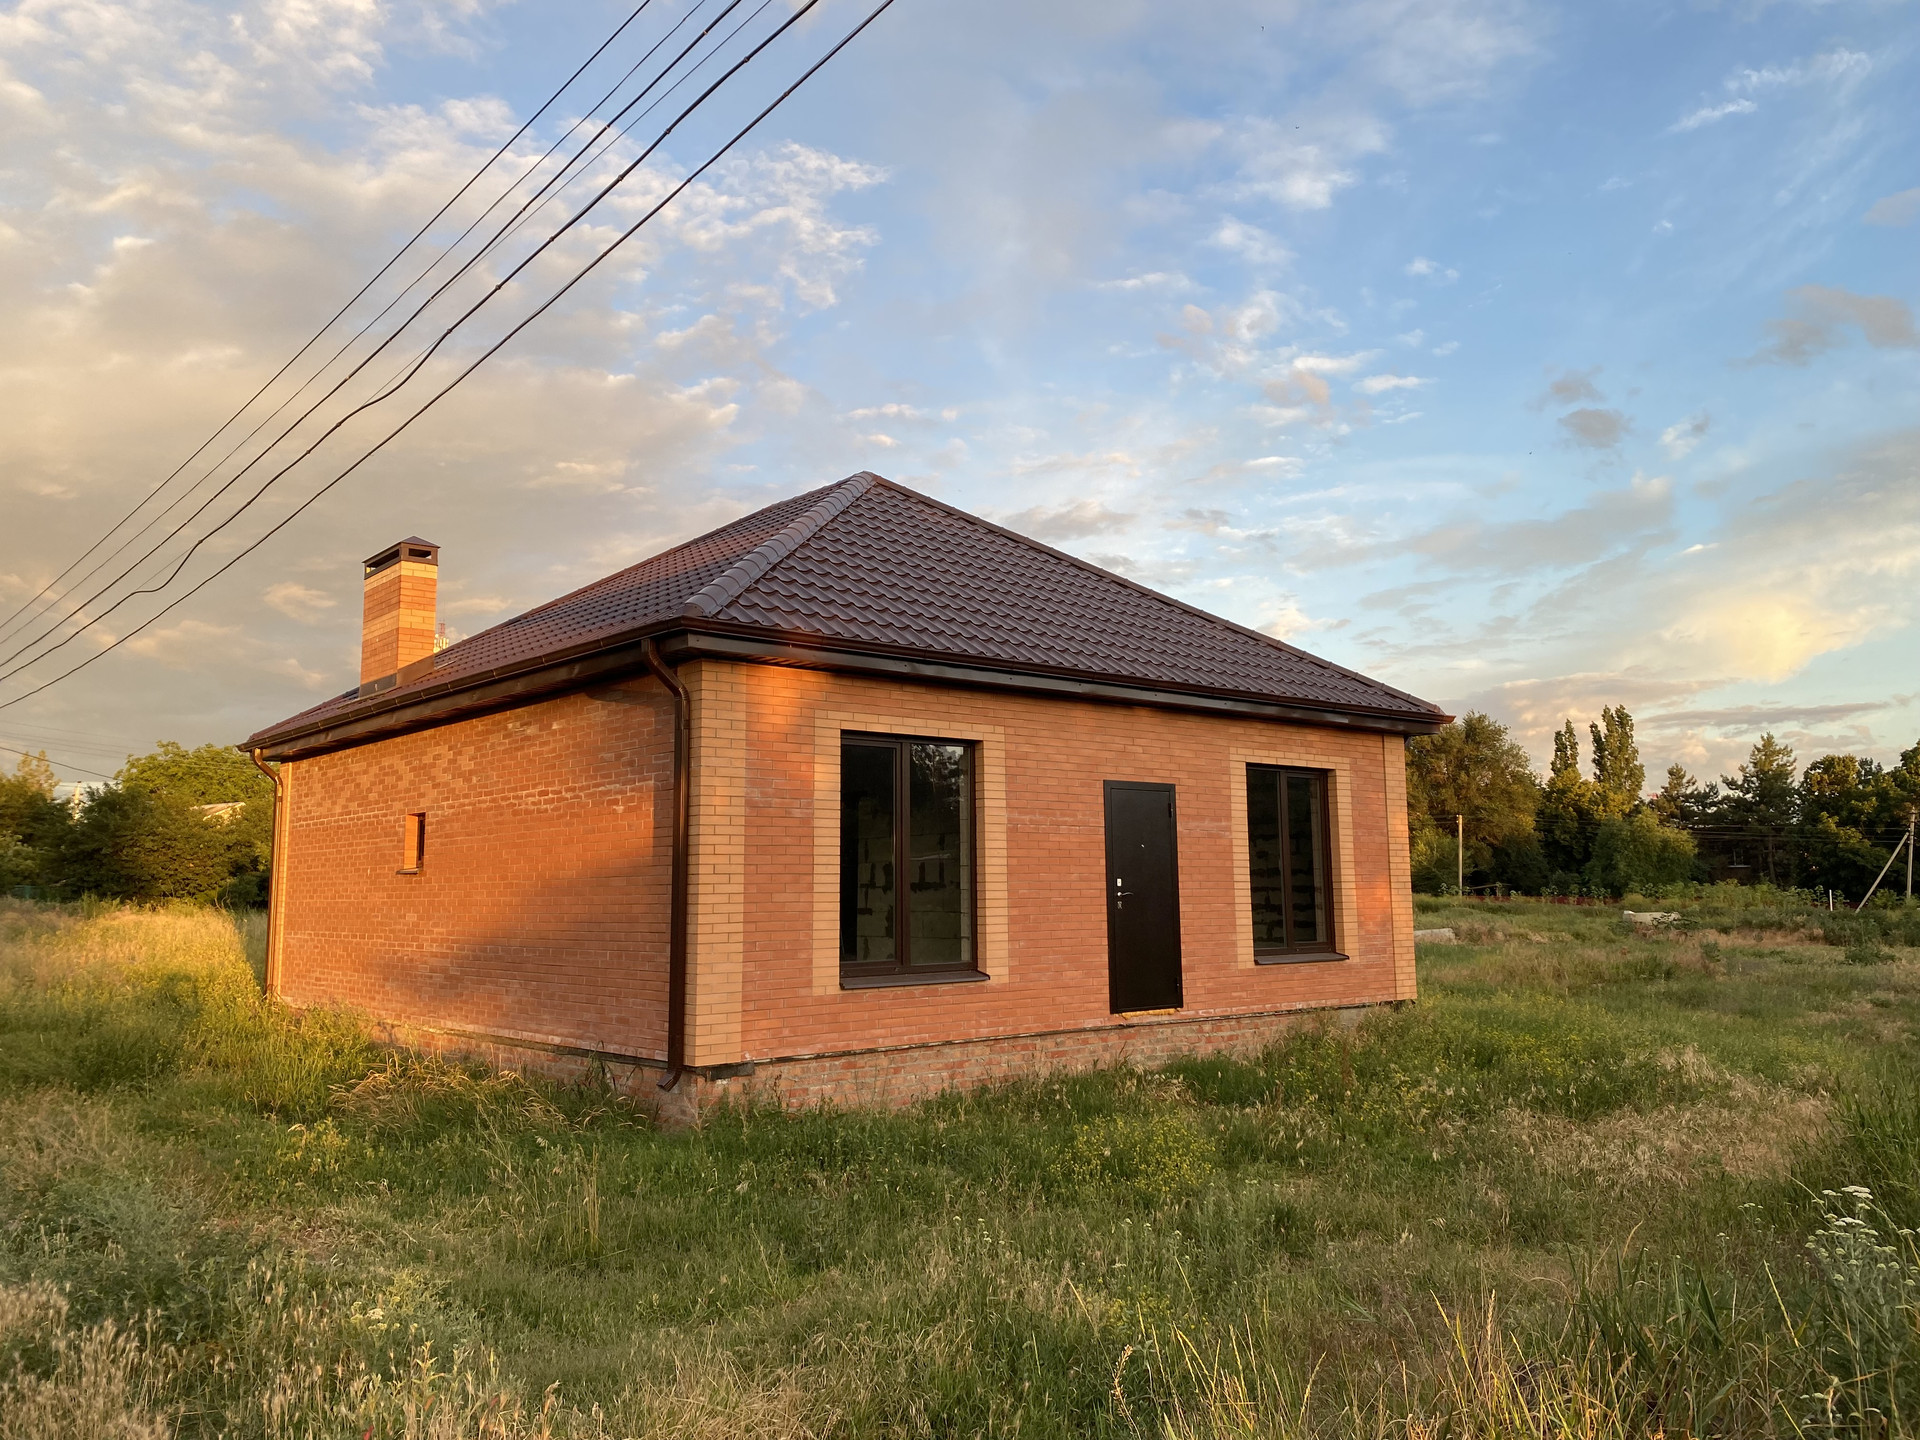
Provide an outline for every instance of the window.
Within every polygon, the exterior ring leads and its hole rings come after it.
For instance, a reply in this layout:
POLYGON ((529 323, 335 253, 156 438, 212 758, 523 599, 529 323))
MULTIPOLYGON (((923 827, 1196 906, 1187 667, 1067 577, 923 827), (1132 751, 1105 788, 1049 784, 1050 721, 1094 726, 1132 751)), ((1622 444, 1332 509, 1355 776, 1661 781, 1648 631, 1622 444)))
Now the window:
POLYGON ((1255 961, 1274 963, 1297 959, 1337 958, 1331 921, 1326 772, 1253 765, 1247 766, 1247 819, 1255 961))
POLYGON ((850 735, 843 738, 841 757, 841 905, 840 948, 843 985, 891 984, 948 978, 980 978, 975 954, 973 819, 973 746, 965 743, 924 739, 850 735))
POLYGON ((423 866, 426 819, 426 812, 416 812, 406 815, 403 833, 403 849, 402 864, 399 873, 405 874, 418 873, 423 866))

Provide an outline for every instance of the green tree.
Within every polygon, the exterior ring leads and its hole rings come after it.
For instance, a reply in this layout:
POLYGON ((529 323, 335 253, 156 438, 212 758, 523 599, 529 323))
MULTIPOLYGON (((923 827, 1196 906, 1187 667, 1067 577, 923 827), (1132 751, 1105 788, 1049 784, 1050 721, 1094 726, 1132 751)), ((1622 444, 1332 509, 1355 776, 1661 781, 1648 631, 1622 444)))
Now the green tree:
POLYGON ((1664 785, 1650 800, 1649 806, 1662 823, 1684 829, 1708 823, 1717 810, 1720 802, 1719 786, 1712 783, 1702 786, 1682 765, 1675 763, 1669 767, 1664 785))
POLYGON ((1624 706, 1602 707, 1602 724, 1589 725, 1593 748, 1594 781, 1601 789, 1624 800, 1629 807, 1640 803, 1645 782, 1645 770, 1639 758, 1632 717, 1624 706))
POLYGON ((129 758, 114 784, 91 794, 60 845, 61 882, 66 891, 137 900, 184 898, 254 904, 264 897, 264 878, 270 859, 273 784, 243 755, 225 747, 206 745, 190 750, 174 742, 163 742, 150 754, 129 758))
POLYGON ((248 757, 231 747, 209 744, 190 750, 173 741, 161 741, 150 754, 129 758, 117 777, 120 785, 192 805, 207 805, 240 802, 271 802, 273 786, 248 757))
POLYGON ((69 889, 110 898, 135 900, 196 899, 212 902, 251 860, 252 847, 232 834, 232 827, 210 818, 179 799, 124 785, 105 788, 90 795, 63 846, 63 880, 69 889))
POLYGON ((1901 767, 1886 768, 1870 758, 1830 754, 1808 764, 1802 774, 1798 794, 1800 884, 1831 889, 1851 898, 1863 896, 1881 871, 1908 822, 1913 792, 1901 767))
POLYGON ((1585 873, 1590 888, 1615 896, 1634 894, 1658 896, 1668 887, 1691 879, 1694 870, 1695 846, 1692 838, 1683 832, 1661 824, 1651 809, 1644 807, 1624 816, 1603 821, 1596 830, 1591 858, 1585 873))
POLYGON ((1501 868, 1513 849, 1531 844, 1540 788, 1524 752, 1501 723, 1482 712, 1469 712, 1437 733, 1412 739, 1407 745, 1409 820, 1419 889, 1449 888, 1457 878, 1456 816, 1464 816, 1467 838, 1465 868, 1474 884, 1495 879, 1513 883, 1501 868))
POLYGON ((0 887, 50 884, 53 878, 53 858, 71 819, 69 810, 53 798, 57 779, 44 751, 20 757, 12 774, 0 777, 0 887))
POLYGON ((1781 883, 1784 840, 1797 821, 1798 794, 1795 782, 1796 761, 1792 749, 1767 732, 1752 748, 1748 761, 1739 767, 1738 776, 1721 776, 1723 795, 1720 811, 1721 822, 1743 832, 1755 846, 1769 884, 1781 883))
MULTIPOLYGON (((1539 839, 1556 885, 1571 886, 1583 880, 1600 827, 1608 821, 1623 818, 1635 804, 1634 797, 1581 775, 1578 736, 1571 719, 1555 735, 1555 751, 1549 777, 1542 793, 1536 823, 1539 839)), ((1603 744, 1607 742, 1607 732, 1595 731, 1603 744)), ((1625 740, 1631 746, 1630 721, 1625 740)), ((1630 763, 1638 766, 1637 754, 1630 763)))

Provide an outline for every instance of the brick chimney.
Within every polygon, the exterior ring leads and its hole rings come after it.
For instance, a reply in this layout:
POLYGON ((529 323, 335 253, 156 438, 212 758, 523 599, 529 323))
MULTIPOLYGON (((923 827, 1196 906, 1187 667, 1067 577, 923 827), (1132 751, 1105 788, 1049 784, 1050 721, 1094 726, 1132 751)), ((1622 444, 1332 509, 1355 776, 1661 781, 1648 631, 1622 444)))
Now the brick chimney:
POLYGON ((364 594, 361 693, 387 688, 402 669, 422 660, 430 660, 436 648, 437 568, 438 546, 414 536, 381 550, 364 562, 364 594))

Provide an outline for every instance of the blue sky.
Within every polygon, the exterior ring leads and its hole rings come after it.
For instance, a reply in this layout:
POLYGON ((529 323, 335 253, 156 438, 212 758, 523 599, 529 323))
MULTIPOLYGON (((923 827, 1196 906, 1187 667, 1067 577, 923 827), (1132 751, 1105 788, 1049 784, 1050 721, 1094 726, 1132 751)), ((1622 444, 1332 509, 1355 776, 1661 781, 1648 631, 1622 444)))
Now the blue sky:
MULTIPOLYGON (((1541 759, 1560 720, 1626 702, 1654 775, 1671 759, 1717 774, 1769 728, 1801 750, 1894 754, 1920 737, 1920 334, 1920 106, 1911 4, 1027 4, 901 1, 739 152, 387 453, 225 579, 83 675, 0 715, 0 742, 97 770, 161 737, 228 741, 354 681, 359 556, 412 531, 443 544, 443 614, 468 632, 779 496, 868 467, 1438 701, 1499 715, 1541 759)), ((0 12, 0 426, 0 600, 27 595, 219 422, 618 21, 613 5, 406 5, 338 0, 211 6, 24 0, 0 12)), ((853 21, 850 2, 825 0, 786 67, 853 21)), ((697 156, 692 133, 636 180, 636 195, 697 156)))

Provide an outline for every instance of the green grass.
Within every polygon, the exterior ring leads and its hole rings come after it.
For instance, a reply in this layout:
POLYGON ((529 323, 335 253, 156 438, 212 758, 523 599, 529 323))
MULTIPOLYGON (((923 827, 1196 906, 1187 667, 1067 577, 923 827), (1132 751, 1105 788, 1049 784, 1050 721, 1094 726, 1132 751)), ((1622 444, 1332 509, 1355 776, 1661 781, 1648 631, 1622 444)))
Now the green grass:
POLYGON ((1303 1030, 1261 1055, 1019 1083, 893 1113, 725 1111, 696 1131, 660 1131, 621 1097, 376 1050, 349 1016, 290 1013, 257 995, 261 930, 213 911, 11 906, 0 910, 0 1436, 345 1436, 1531 1436, 1920 1434, 1920 1256, 1901 1227, 1920 1223, 1920 965, 1898 929, 1829 935, 1813 913, 1691 911, 1683 927, 1648 935, 1600 907, 1421 901, 1422 925, 1450 925, 1463 943, 1421 947, 1421 1002, 1346 1029, 1303 1030))

